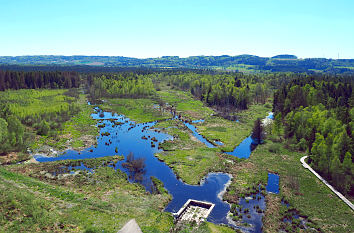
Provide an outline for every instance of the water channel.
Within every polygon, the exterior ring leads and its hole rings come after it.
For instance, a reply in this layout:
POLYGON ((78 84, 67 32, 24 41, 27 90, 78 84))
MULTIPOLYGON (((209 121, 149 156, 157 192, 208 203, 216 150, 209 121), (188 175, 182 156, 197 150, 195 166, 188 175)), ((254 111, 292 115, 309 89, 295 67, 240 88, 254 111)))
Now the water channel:
MULTIPOLYGON (((35 156, 36 160, 40 162, 46 162, 70 159, 84 159, 111 156, 117 154, 126 156, 130 153, 133 153, 136 159, 143 158, 146 166, 142 175, 141 179, 137 180, 130 174, 130 171, 122 166, 123 161, 117 162, 114 167, 127 173, 131 182, 138 182, 145 186, 147 191, 151 191, 153 186, 150 176, 154 176, 163 182, 165 187, 172 196, 172 200, 167 206, 165 210, 169 212, 177 212, 188 199, 195 199, 214 203, 215 207, 209 216, 207 220, 217 224, 226 224, 230 225, 227 215, 230 209, 230 205, 222 200, 220 193, 225 190, 227 184, 231 179, 230 175, 223 173, 209 173, 203 180, 200 185, 189 185, 180 180, 167 165, 156 158, 154 154, 160 152, 157 145, 167 140, 173 140, 173 137, 160 131, 151 129, 157 122, 151 122, 138 124, 123 115, 108 112, 104 112, 95 107, 96 113, 92 114, 93 118, 99 120, 100 129, 100 133, 97 139, 97 145, 87 148, 80 152, 72 150, 67 151, 57 157, 47 157, 35 156)), ((184 124, 190 129, 197 138, 209 147, 216 147, 199 134, 198 134, 194 125, 185 122, 184 124)))
MULTIPOLYGON (((189 198, 215 203, 215 207, 207 220, 218 224, 222 223, 229 224, 226 217, 230 207, 228 203, 224 202, 219 198, 218 194, 224 190, 226 185, 230 180, 230 175, 221 173, 210 173, 201 183, 201 185, 188 185, 181 181, 166 164, 158 160, 153 154, 159 153, 158 144, 167 140, 171 140, 174 138, 167 134, 150 129, 158 122, 153 122, 138 124, 122 115, 113 114, 109 112, 101 112, 98 108, 96 113, 92 114, 92 118, 100 120, 98 124, 104 126, 100 128, 100 136, 97 137, 97 145, 88 148, 79 152, 73 150, 69 150, 57 157, 35 157, 38 162, 45 162, 69 159, 81 159, 103 157, 118 154, 126 156, 130 153, 133 153, 135 158, 145 158, 145 172, 139 182, 150 192, 153 186, 150 177, 152 176, 156 177, 163 182, 165 187, 169 192, 173 198, 166 208, 167 212, 177 212, 189 198), (144 136, 148 139, 146 140, 141 138, 144 136), (115 152, 117 147, 118 153, 115 152)), ((131 182, 135 181, 133 177, 130 177, 129 171, 122 166, 123 161, 119 161, 114 168, 120 169, 128 174, 131 182)))

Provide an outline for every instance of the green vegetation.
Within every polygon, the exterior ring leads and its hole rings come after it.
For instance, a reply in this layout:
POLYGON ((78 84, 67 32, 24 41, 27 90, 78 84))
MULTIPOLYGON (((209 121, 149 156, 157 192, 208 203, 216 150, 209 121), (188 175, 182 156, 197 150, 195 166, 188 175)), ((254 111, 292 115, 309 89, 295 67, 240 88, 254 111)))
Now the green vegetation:
POLYGON ((48 137, 55 138, 58 134, 62 125, 65 121, 69 120, 71 116, 76 114, 81 110, 77 102, 77 98, 72 95, 76 91, 60 90, 23 90, 8 90, 0 93, 1 104, 0 107, 0 127, 2 135, 7 135, 7 137, 1 138, 1 144, 0 153, 5 153, 13 151, 23 151, 33 139, 33 134, 48 137))
POLYGON ((354 138, 352 132, 354 128, 354 101, 351 83, 341 82, 333 78, 328 78, 325 80, 316 80, 312 78, 305 79, 297 79, 285 86, 275 93, 274 104, 275 113, 279 115, 277 119, 277 132, 283 124, 284 138, 288 146, 294 150, 307 151, 310 153, 309 161, 315 170, 328 180, 342 193, 352 196, 354 195, 354 138))
MULTIPOLYGON (((290 151, 284 148, 282 144, 276 142, 280 147, 279 153, 273 153, 269 151, 274 142, 268 141, 263 145, 258 146, 249 159, 239 164, 234 168, 235 174, 230 190, 225 197, 232 200, 237 193, 243 193, 245 189, 242 188, 257 181, 266 185, 267 173, 270 172, 277 173, 280 177, 280 196, 289 201, 290 205, 296 208, 301 214, 306 216, 325 232, 349 232, 353 230, 352 213, 351 209, 347 206, 339 199, 321 182, 311 173, 306 169, 304 169, 299 161, 304 154, 290 151), (229 195, 232 190, 236 194, 229 195), (248 166, 248 169, 239 169, 241 168, 248 166)), ((272 211, 267 211, 264 222, 267 224, 263 227, 269 232, 277 231, 276 227, 279 223, 281 216, 281 198, 276 198, 274 194, 267 194, 267 208, 271 208, 272 211)))
MULTIPOLYGON (((61 139, 71 139, 65 142, 66 147, 71 147, 76 150, 79 150, 94 144, 96 143, 95 137, 98 133, 97 126, 96 128, 97 121, 92 118, 91 115, 93 111, 92 107, 87 104, 85 95, 80 95, 78 102, 80 108, 80 112, 72 117, 69 121, 65 122, 64 127, 59 137, 61 139)), ((59 143, 59 148, 62 148, 60 144, 59 143)))
MULTIPOLYGON (((210 172, 224 171, 228 173, 227 164, 231 163, 238 158, 232 158, 226 160, 222 158, 220 148, 209 149, 203 144, 195 140, 188 129, 184 126, 182 122, 174 120, 160 122, 154 127, 163 129, 168 133, 174 137, 174 140, 165 142, 161 146, 165 151, 156 155, 161 160, 171 167, 178 176, 185 182, 189 184, 198 184, 202 178, 210 172)), ((238 123, 223 119, 224 118, 210 116, 202 123, 195 124, 201 134, 211 141, 216 140, 220 140, 225 144, 222 149, 231 151, 237 145, 245 138, 251 134, 253 123, 238 123)), ((270 110, 262 105, 253 105, 241 115, 241 122, 255 120, 258 116, 264 118, 270 110)), ((182 111, 178 113, 183 116, 186 116, 185 112, 182 111)))
POLYGON ((188 119, 195 120, 203 119, 209 116, 215 112, 209 108, 205 106, 204 106, 202 102, 193 98, 192 95, 182 91, 176 90, 164 90, 162 91, 158 91, 158 94, 160 98, 161 98, 163 102, 167 103, 175 109, 176 113, 188 119))
MULTIPOLYGON (((0 56, 0 65, 19 65, 10 68, 23 69, 23 65, 27 66, 31 65, 38 70, 38 66, 43 67, 43 64, 56 64, 60 66, 54 68, 54 70, 62 69, 67 71, 69 65, 70 70, 104 72, 131 70, 133 66, 139 70, 148 70, 152 68, 162 68, 195 69, 230 70, 235 70, 231 68, 236 66, 241 73, 245 70, 239 70, 239 67, 246 67, 251 69, 252 73, 285 72, 303 73, 305 72, 310 73, 314 69, 326 73, 351 73, 347 67, 354 67, 354 59, 332 59, 318 58, 296 59, 292 58, 288 59, 273 57, 260 57, 253 55, 243 55, 233 56, 224 55, 220 56, 192 56, 184 58, 176 56, 166 56, 155 58, 149 58, 141 59, 128 57, 114 56, 18 56, 14 57, 8 56, 0 56), (140 68, 145 66, 145 69, 140 68)), ((49 70, 51 67, 44 67, 49 70)))
POLYGON ((205 122, 201 123, 197 125, 198 131, 210 141, 219 140, 225 144, 222 148, 225 151, 231 151, 240 143, 247 137, 251 135, 253 123, 257 118, 266 118, 267 114, 271 109, 266 105, 251 105, 248 110, 241 111, 236 113, 238 118, 239 118, 239 122, 231 121, 224 119, 220 117, 216 117, 212 116, 205 119, 205 122))
POLYGON ((166 132, 170 135, 174 137, 174 139, 172 140, 166 141, 159 146, 165 151, 171 151, 180 149, 184 150, 188 150, 198 148, 200 147, 204 149, 205 145, 195 138, 192 134, 192 133, 181 121, 177 120, 171 120, 167 121, 162 121, 156 124, 155 127, 161 129, 166 132))
POLYGON ((199 225, 199 226, 193 223, 186 222, 182 222, 184 223, 179 224, 173 228, 172 232, 183 232, 188 233, 186 232, 201 233, 209 233, 207 232, 214 233, 229 233, 240 232, 242 231, 232 229, 228 227, 214 224, 209 222, 204 222, 199 225))
POLYGON ((199 184, 202 178, 210 172, 215 171, 223 171, 223 166, 225 162, 223 162, 214 149, 202 148, 190 150, 177 150, 169 152, 164 152, 156 155, 159 159, 164 161, 168 166, 172 168, 177 175, 179 177, 185 182, 189 184, 199 184))
POLYGON ((104 100, 108 101, 99 106, 105 111, 110 111, 125 115, 127 117, 139 123, 148 122, 166 119, 171 118, 171 114, 165 111, 158 107, 157 102, 151 99, 136 99, 110 98, 104 100))
POLYGON ((0 139, 0 155, 2 152, 5 156, 12 155, 13 159, 6 159, 2 156, 2 160, 16 162, 25 159, 24 152, 29 146, 33 150, 50 153, 44 146, 48 145, 58 150, 63 150, 69 148, 80 149, 95 143, 95 137, 98 132, 96 126, 96 121, 91 118, 90 114, 93 113, 93 109, 86 104, 86 96, 79 93, 77 89, 72 89, 68 90, 64 89, 50 90, 45 89, 35 90, 32 89, 28 90, 23 89, 21 90, 8 90, 0 93, 1 104, 0 105, 0 128, 2 137, 0 139), (17 152, 15 154, 9 152, 17 152))
MULTIPOLYGON (((157 145, 164 150, 155 156, 172 168, 179 178, 189 184, 197 184, 210 172, 227 172, 234 177, 223 198, 232 204, 231 211, 235 220, 241 219, 236 214, 240 198, 256 193, 260 186, 267 200, 267 207, 263 221, 265 232, 276 232, 280 230, 291 232, 301 231, 305 224, 291 215, 296 214, 303 218, 310 230, 329 232, 353 232, 352 211, 308 171, 301 166, 299 158, 309 151, 311 165, 350 198, 353 191, 353 98, 351 77, 309 77, 305 74, 279 73, 257 74, 224 73, 212 71, 194 71, 168 70, 155 72, 146 70, 139 72, 124 72, 104 74, 51 73, 53 80, 47 84, 43 74, 0 72, 0 87, 2 80, 6 83, 6 89, 37 88, 44 87, 53 89, 9 90, 0 92, 0 145, 1 163, 8 165, 0 170, 0 232, 11 232, 21 231, 116 232, 131 218, 135 218, 144 232, 231 232, 230 228, 206 222, 198 227, 192 223, 182 225, 174 224, 172 215, 163 211, 171 198, 161 181, 154 177, 151 178, 154 185, 152 194, 146 192, 141 184, 127 182, 128 175, 116 168, 116 162, 123 160, 123 156, 112 156, 94 159, 71 160, 43 163, 13 164, 30 158, 24 151, 30 144, 33 151, 48 152, 50 147, 62 150, 69 148, 79 150, 95 143, 95 137, 98 133, 97 122, 91 118, 92 108, 86 104, 86 95, 81 94, 85 85, 90 99, 101 101, 100 107, 104 110, 122 114, 139 123, 154 121, 159 121, 154 128, 172 135, 174 139, 157 145), (253 132, 255 138, 264 139, 264 144, 258 146, 249 159, 239 159, 222 152, 232 150, 253 132), (199 133, 211 142, 220 141, 224 144, 210 149, 195 138, 182 121, 205 119, 203 122, 194 123, 199 133), (267 194, 264 189, 269 171, 280 175, 280 195, 267 194), (261 126, 261 121, 272 109, 271 100, 276 117, 272 125, 261 126), (79 80, 83 81, 80 89, 55 89, 67 87, 78 87, 79 80), (81 165, 86 166, 89 170, 69 169, 81 165), (27 86, 19 85, 28 75, 27 86), (8 82, 13 75, 16 82, 8 82), (171 119, 174 114, 179 119, 171 119), (281 203, 289 203, 288 208, 281 203), (283 219, 292 220, 290 224, 283 219)), ((122 165, 136 181, 142 180, 145 169, 144 158, 136 158, 130 153, 122 165)), ((295 58, 281 56, 263 61, 265 65, 275 67, 299 61, 295 58)), ((246 65, 228 63, 226 67, 236 67, 249 70, 257 69, 257 57, 245 56, 246 65)), ((101 132, 102 136, 108 136, 111 132, 101 132)), ((209 64, 217 67, 212 58, 209 64)), ((98 128, 104 127, 104 123, 100 121, 98 128)), ((178 58, 160 58, 165 61, 178 58)), ((205 59, 195 57, 196 62, 205 59)))
POLYGON ((190 72, 182 75, 178 74, 175 74, 164 77, 163 81, 167 81, 169 85, 189 92, 198 99, 211 106, 217 107, 224 111, 228 111, 231 109, 240 109, 242 110, 247 109, 252 102, 262 103, 264 104, 269 94, 268 86, 259 82, 255 79, 240 73, 232 75, 227 75, 225 74, 219 75, 199 74, 190 72))
MULTIPOLYGON (((168 213, 162 211, 170 197, 166 194, 148 195, 142 186, 129 183, 125 174, 110 167, 99 167, 94 174, 82 172, 67 176, 50 176, 43 172, 48 170, 47 166, 59 168, 70 162, 64 161, 59 162, 22 165, 17 165, 10 168, 17 173, 0 168, 0 185, 2 200, 7 205, 1 205, 1 224, 0 231, 11 232, 24 229, 28 232, 51 230, 49 231, 72 231, 117 232, 130 218, 135 218, 144 231, 168 232, 172 225, 172 216, 168 213), (27 176, 37 177, 36 179, 27 176)), ((98 164, 104 161, 110 161, 115 158, 99 158, 97 161, 91 160, 93 164, 98 164)))
POLYGON ((80 84, 81 77, 75 72, 62 72, 58 71, 52 72, 30 71, 32 72, 18 71, 0 70, 0 92, 8 89, 12 89, 16 90, 21 89, 30 89, 45 88, 50 89, 67 88, 78 88, 80 84))
POLYGON ((125 75, 118 74, 98 77, 92 78, 88 77, 89 91, 92 97, 95 98, 109 97, 113 98, 126 97, 135 98, 144 97, 148 97, 152 95, 156 92, 153 85, 152 81, 149 77, 143 76, 139 76, 133 73, 129 73, 125 75))

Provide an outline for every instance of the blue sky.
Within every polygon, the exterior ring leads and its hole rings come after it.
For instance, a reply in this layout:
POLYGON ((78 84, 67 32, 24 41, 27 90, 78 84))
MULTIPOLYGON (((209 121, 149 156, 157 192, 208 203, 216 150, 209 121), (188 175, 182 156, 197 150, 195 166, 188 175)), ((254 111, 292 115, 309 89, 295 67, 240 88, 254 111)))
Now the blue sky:
POLYGON ((342 0, 331 1, 323 0, 237 0, 137 0, 133 1, 123 0, 0 0, 0 56, 11 55, 100 55, 142 57, 157 57, 165 55, 175 55, 183 57, 197 55, 230 55, 251 54, 261 56, 272 56, 285 53, 294 54, 300 57, 324 57, 339 58, 354 58, 354 0, 342 0))

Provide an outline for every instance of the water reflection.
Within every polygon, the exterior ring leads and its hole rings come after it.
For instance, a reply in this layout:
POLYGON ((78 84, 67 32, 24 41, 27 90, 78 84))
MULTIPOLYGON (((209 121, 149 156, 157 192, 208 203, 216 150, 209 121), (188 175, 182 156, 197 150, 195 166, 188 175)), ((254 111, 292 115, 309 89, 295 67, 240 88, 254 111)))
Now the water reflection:
POLYGON ((257 145, 254 141, 251 136, 250 136, 245 139, 231 152, 224 152, 224 153, 235 156, 239 158, 249 158, 251 154, 251 152, 255 149, 257 145))
POLYGON ((268 173, 268 182, 266 187, 266 191, 269 192, 277 194, 279 194, 279 175, 271 173, 268 173))
POLYGON ((158 122, 151 122, 138 124, 121 115, 115 113, 105 112, 96 107, 96 113, 92 114, 92 117, 99 120, 100 129, 100 133, 97 139, 97 146, 93 146, 80 152, 69 150, 57 157, 37 157, 36 159, 41 162, 45 162, 69 159, 80 159, 95 158, 115 155, 119 149, 119 154, 126 156, 124 161, 119 161, 112 166, 125 172, 128 176, 131 182, 138 182, 145 186, 146 190, 152 192, 153 190, 153 184, 150 177, 154 176, 163 182, 165 187, 172 196, 172 201, 166 206, 166 211, 173 212, 177 212, 189 198, 205 201, 212 202, 216 205, 208 219, 210 222, 228 224, 227 216, 230 206, 219 198, 218 194, 225 189, 225 185, 230 181, 230 176, 222 173, 215 173, 209 174, 201 185, 189 185, 182 182, 167 165, 156 158, 154 154, 160 151, 156 145, 167 140, 172 140, 174 137, 151 128, 158 122))

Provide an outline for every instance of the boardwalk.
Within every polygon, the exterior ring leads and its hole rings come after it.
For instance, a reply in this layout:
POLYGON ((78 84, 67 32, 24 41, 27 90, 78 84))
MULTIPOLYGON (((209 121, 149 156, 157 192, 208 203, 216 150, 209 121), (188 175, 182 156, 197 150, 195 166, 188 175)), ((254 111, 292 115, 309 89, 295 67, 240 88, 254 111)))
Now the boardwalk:
POLYGON ((303 166, 304 167, 308 169, 319 179, 328 187, 342 200, 353 210, 354 210, 354 205, 346 198, 339 192, 335 189, 325 180, 316 172, 305 162, 305 159, 309 156, 303 156, 300 160, 303 166))

